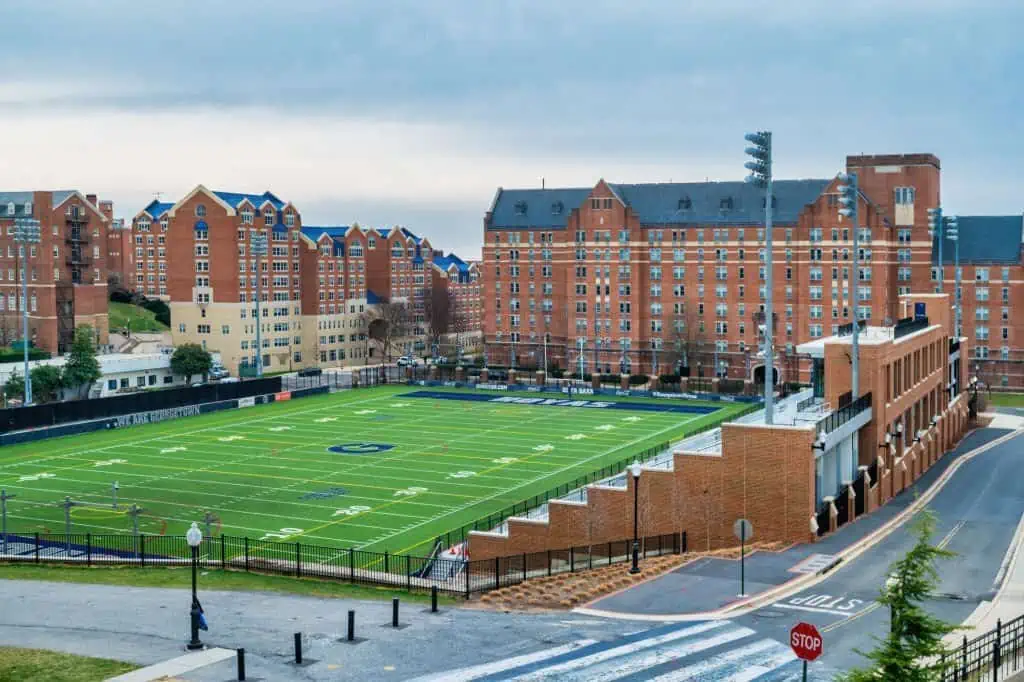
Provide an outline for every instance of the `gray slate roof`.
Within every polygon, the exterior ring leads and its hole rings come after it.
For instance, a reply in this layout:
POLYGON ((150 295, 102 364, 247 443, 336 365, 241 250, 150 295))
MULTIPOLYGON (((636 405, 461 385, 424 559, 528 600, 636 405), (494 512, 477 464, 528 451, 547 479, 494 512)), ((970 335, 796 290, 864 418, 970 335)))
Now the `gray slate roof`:
MULTIPOLYGON (((638 215, 642 225, 711 225, 764 224, 764 191, 746 182, 705 182, 690 183, 608 184, 613 192, 638 215)), ((570 212, 584 203, 592 188, 500 190, 495 200, 490 229, 511 229, 531 227, 545 229, 565 229, 570 212)), ((776 180, 773 189, 775 204, 774 220, 776 224, 795 224, 802 208, 816 200, 832 179, 776 180)))
MULTIPOLYGON (((1008 215, 1004 216, 957 216, 959 228, 959 259, 961 264, 975 263, 1017 264, 1020 260, 1020 250, 1024 234, 1024 218, 1020 215, 1008 215)), ((954 265, 956 243, 944 238, 942 258, 945 265, 954 265)), ((933 264, 938 264, 938 240, 933 238, 932 259, 933 264)))

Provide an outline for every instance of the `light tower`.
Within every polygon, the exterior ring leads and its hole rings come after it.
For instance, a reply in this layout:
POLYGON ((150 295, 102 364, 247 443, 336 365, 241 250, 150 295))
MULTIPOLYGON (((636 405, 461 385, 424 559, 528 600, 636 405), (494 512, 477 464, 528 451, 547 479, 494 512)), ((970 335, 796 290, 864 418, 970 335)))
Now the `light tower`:
POLYGON ((858 225, 858 207, 859 193, 858 178, 856 173, 840 173, 838 178, 841 183, 838 187, 840 208, 838 212, 842 216, 850 219, 853 233, 853 249, 855 268, 853 279, 853 286, 854 312, 851 363, 851 391, 852 399, 856 400, 859 396, 859 302, 859 285, 860 267, 858 225))
POLYGON ((769 425, 773 424, 774 362, 773 325, 773 265, 772 242, 772 134, 769 130, 746 134, 744 139, 752 145, 746 148, 746 154, 752 158, 743 165, 751 172, 746 178, 747 182, 765 189, 766 281, 764 340, 765 376, 764 394, 765 406, 765 423, 769 425))

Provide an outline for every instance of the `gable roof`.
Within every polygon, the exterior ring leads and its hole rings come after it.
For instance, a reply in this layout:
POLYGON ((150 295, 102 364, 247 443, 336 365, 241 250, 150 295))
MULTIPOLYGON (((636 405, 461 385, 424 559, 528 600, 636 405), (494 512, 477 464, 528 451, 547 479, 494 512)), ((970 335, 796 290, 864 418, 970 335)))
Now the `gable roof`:
POLYGON ((272 204, 275 209, 279 210, 286 206, 284 202, 269 191, 260 194, 242 193, 214 190, 213 194, 232 207, 236 209, 246 200, 258 208, 268 201, 272 204))
POLYGON ((21 217, 31 215, 31 212, 25 212, 26 205, 31 204, 34 200, 34 194, 30 191, 16 191, 6 192, 0 192, 0 218, 21 217), (14 216, 8 215, 7 210, 9 204, 15 204, 15 211, 14 216))
POLYGON ((154 200, 142 210, 146 213, 153 219, 157 220, 169 211, 174 205, 173 203, 161 202, 157 200, 154 200))
MULTIPOLYGON (((1006 215, 1002 216, 957 216, 959 237, 959 259, 961 264, 974 263, 1015 264, 1020 262, 1021 245, 1024 240, 1024 218, 1020 215, 1006 215)), ((951 265, 955 263, 956 242, 949 240, 943 236, 942 257, 944 264, 951 265)), ((932 263, 938 264, 938 238, 932 238, 932 263)))
MULTIPOLYGON (((609 190, 639 217, 641 225, 763 224, 764 194, 762 188, 743 182, 608 184, 609 190)), ((580 188, 556 189, 499 190, 494 202, 488 229, 533 228, 565 229, 571 210, 581 207, 592 190, 580 188)), ((776 224, 795 224, 802 209, 816 200, 833 179, 800 179, 796 180, 778 180, 773 183, 775 206, 773 218, 776 224)))

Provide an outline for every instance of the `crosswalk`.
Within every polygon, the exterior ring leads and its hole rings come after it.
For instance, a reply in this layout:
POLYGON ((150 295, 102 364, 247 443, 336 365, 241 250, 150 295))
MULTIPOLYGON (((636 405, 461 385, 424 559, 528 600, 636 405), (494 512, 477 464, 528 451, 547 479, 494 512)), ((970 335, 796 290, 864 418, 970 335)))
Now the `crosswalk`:
MULTIPOLYGON (((662 626, 607 641, 583 639, 559 646, 476 666, 466 667, 417 678, 415 682, 513 682, 557 681, 562 682, 609 682, 613 681, 692 682, 780 682, 801 680, 802 665, 786 645, 776 640, 762 637, 750 628, 728 621, 707 621, 662 626)), ((832 673, 816 665, 808 680, 832 680, 832 673)))

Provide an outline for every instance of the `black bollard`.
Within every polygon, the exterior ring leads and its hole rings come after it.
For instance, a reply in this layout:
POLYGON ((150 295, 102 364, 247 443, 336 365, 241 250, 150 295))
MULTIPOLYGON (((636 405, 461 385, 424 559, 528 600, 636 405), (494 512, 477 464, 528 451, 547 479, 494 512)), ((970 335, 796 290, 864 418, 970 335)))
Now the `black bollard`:
POLYGON ((437 586, 435 585, 431 587, 431 612, 435 614, 438 610, 437 605, 437 586))
POLYGON ((302 637, 301 633, 295 633, 294 636, 295 662, 298 666, 302 664, 302 637))
POLYGON ((240 647, 237 651, 237 670, 238 680, 243 682, 246 680, 245 661, 245 649, 240 647))
POLYGON ((347 641, 351 642, 355 640, 355 610, 348 610, 348 624, 347 641))
POLYGON ((393 599, 392 627, 399 628, 399 598, 395 597, 393 599))

